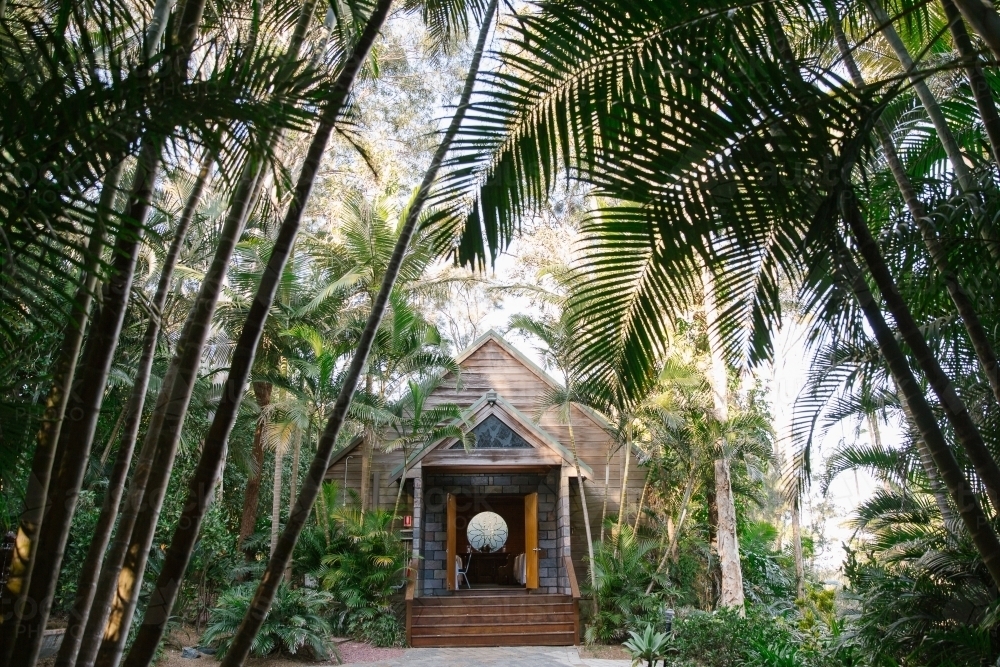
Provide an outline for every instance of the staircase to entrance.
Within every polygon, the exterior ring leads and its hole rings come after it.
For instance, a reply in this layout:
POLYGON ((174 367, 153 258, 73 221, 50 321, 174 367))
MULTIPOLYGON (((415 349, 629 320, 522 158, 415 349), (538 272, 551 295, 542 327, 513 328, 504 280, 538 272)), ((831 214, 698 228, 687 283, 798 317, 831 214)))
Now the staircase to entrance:
POLYGON ((579 634, 577 599, 570 595, 537 594, 520 591, 511 593, 487 590, 481 591, 457 591, 450 595, 417 598, 409 602, 407 630, 411 647, 551 646, 577 645, 579 634))

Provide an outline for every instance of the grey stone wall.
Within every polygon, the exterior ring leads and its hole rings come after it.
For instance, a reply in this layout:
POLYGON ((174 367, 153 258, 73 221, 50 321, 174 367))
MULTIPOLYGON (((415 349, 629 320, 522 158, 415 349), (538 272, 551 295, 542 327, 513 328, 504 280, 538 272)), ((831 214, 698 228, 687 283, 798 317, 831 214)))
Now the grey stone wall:
POLYGON ((448 493, 473 496, 487 502, 490 495, 524 495, 538 491, 539 547, 544 551, 539 554, 539 592, 557 594, 563 592, 560 582, 557 506, 560 477, 559 469, 554 469, 546 474, 516 474, 436 475, 425 473, 423 483, 423 532, 422 595, 447 595, 447 546, 446 505, 448 493))

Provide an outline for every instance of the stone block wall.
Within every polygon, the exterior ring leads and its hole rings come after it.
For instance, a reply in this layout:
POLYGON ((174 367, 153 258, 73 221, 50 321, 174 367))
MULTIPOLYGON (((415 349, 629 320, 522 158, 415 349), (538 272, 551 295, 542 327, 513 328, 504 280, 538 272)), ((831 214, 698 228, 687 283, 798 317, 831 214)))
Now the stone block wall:
POLYGON ((464 495, 480 498, 487 502, 490 495, 524 495, 538 492, 539 546, 543 551, 539 555, 539 592, 557 594, 562 593, 559 553, 560 549, 557 521, 557 507, 560 478, 560 469, 554 469, 546 474, 514 474, 438 475, 424 473, 423 487, 422 576, 421 595, 436 595, 447 594, 447 494, 464 495))

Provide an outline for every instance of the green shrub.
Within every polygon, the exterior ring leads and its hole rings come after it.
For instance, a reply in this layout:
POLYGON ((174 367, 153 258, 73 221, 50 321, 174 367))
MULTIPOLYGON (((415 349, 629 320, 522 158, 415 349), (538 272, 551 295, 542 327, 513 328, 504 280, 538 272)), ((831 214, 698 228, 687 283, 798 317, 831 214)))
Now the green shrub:
MULTIPOLYGON (((253 644, 251 651, 254 656, 264 656, 279 652, 296 654, 306 646, 316 658, 327 658, 329 654, 330 625, 326 617, 332 605, 333 599, 329 593, 303 588, 293 589, 283 582, 279 586, 270 610, 253 644)), ((230 589, 220 596, 216 606, 211 612, 208 627, 202 639, 204 644, 218 646, 220 658, 225 655, 240 624, 249 607, 256 588, 256 583, 246 583, 230 589)))
POLYGON ((770 650, 780 651, 782 647, 795 643, 795 637, 789 625, 782 618, 773 618, 751 608, 743 619, 735 611, 726 609, 712 613, 694 612, 679 616, 673 623, 673 645, 677 652, 677 664, 704 667, 731 667, 739 665, 766 665, 766 662, 753 662, 760 659, 758 655, 770 650))
POLYGON ((663 589, 669 584, 665 575, 655 574, 656 562, 651 556, 655 548, 655 542, 641 539, 635 536, 630 527, 623 526, 620 535, 608 539, 605 543, 595 545, 593 568, 596 586, 591 586, 589 580, 584 583, 584 590, 597 601, 597 614, 589 622, 586 629, 586 639, 588 643, 612 643, 621 642, 629 631, 640 631, 648 625, 660 625, 660 614, 663 603, 663 589), (646 589, 655 577, 652 594, 646 594, 646 589))
POLYGON ((390 512, 371 510, 362 514, 354 508, 346 508, 336 513, 344 539, 332 546, 332 551, 321 560, 323 565, 318 574, 322 587, 332 593, 340 608, 336 626, 357 639, 379 646, 398 646, 403 644, 405 638, 403 628, 392 607, 392 596, 403 586, 407 553, 397 533, 392 530, 392 516, 390 512))

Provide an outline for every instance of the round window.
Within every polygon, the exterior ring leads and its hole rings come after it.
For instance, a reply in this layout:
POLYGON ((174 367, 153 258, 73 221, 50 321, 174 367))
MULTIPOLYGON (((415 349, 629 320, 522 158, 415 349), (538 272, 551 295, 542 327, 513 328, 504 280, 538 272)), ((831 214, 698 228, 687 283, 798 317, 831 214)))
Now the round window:
POLYGON ((481 512, 472 518, 467 527, 467 538, 472 547, 479 551, 494 552, 502 548, 508 539, 508 526, 501 516, 493 512, 481 512))

